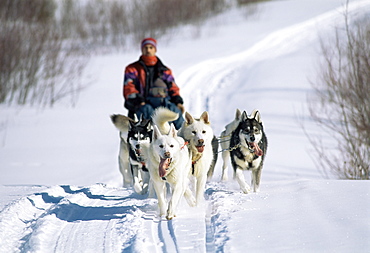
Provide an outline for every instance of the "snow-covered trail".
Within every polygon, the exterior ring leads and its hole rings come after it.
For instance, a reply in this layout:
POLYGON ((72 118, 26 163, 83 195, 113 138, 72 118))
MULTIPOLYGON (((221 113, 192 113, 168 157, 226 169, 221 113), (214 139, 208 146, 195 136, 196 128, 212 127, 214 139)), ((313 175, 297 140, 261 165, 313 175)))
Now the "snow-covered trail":
POLYGON ((158 252, 243 252, 246 248, 253 252, 265 251, 266 245, 274 252, 301 250, 305 251, 348 252, 355 247, 359 247, 359 252, 364 252, 370 245, 368 240, 370 221, 368 217, 370 194, 367 182, 363 181, 350 182, 338 181, 302 181, 270 183, 264 184, 264 192, 257 194, 242 194, 233 183, 208 183, 205 195, 207 200, 204 207, 191 208, 182 205, 177 217, 171 221, 159 220, 156 216, 156 200, 146 199, 129 190, 113 188, 100 184, 87 187, 55 186, 23 198, 6 207, 0 214, 0 252, 158 252))
POLYGON ((211 246, 206 246, 206 238, 211 236, 206 233, 205 209, 201 208, 190 209, 185 206, 179 213, 177 218, 170 221, 158 219, 157 214, 157 205, 156 200, 137 195, 130 190, 113 188, 100 184, 87 187, 55 186, 28 196, 24 197, 8 206, 0 213, 0 252, 97 252, 101 250, 105 252, 195 252, 206 252, 206 248, 211 246))
POLYGON ((96 252, 96 249, 103 249, 109 252, 121 252, 123 245, 128 245, 136 234, 139 227, 134 223, 141 222, 136 218, 144 211, 150 200, 144 200, 137 197, 132 197, 130 191, 111 188, 99 184, 91 187, 56 186, 23 198, 7 207, 2 211, 0 221, 0 236, 1 240, 0 252, 96 252))

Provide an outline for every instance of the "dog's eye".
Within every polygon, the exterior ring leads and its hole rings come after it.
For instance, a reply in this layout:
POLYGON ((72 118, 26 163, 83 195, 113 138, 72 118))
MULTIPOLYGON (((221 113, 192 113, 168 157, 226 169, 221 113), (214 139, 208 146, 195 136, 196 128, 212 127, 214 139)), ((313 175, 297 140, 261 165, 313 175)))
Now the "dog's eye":
POLYGON ((201 132, 204 134, 207 132, 204 130, 201 132))
POLYGON ((175 145, 170 145, 171 148, 175 147, 173 146, 175 145))
POLYGON ((165 146, 163 145, 159 145, 160 148, 163 148, 165 146))
POLYGON ((195 136, 196 132, 197 131, 192 131, 192 135, 193 133, 195 136))

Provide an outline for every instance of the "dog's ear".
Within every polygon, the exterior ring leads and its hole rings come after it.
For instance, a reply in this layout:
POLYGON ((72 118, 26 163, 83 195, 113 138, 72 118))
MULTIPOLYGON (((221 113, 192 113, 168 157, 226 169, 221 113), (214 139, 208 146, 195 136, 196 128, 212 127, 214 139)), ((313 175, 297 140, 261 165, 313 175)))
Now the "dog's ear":
POLYGON ((162 135, 159 130, 157 126, 155 125, 154 124, 153 138, 151 139, 155 140, 162 136, 162 135))
POLYGON ((253 110, 253 111, 251 115, 251 118, 256 120, 258 123, 262 123, 261 118, 261 116, 258 110, 257 109, 253 110))
POLYGON ((135 125, 135 123, 133 121, 129 121, 129 129, 132 129, 135 125))
POLYGON ((170 129, 168 135, 171 137, 175 138, 177 135, 177 129, 176 131, 175 127, 173 123, 170 124, 170 129))
POLYGON ((206 111, 204 111, 201 116, 200 119, 201 120, 206 124, 210 124, 208 112, 206 111))
POLYGON ((237 108, 236 111, 235 116, 235 120, 239 121, 241 117, 242 114, 240 110, 237 108))
POLYGON ((241 117, 241 121, 244 121, 248 119, 247 112, 245 111, 244 110, 241 117))
POLYGON ((185 114, 185 118, 186 124, 190 125, 191 124, 194 122, 194 119, 190 113, 186 112, 185 114))
POLYGON ((148 130, 146 131, 150 131, 152 129, 151 124, 151 120, 146 120, 145 125, 144 123, 144 127, 148 130))

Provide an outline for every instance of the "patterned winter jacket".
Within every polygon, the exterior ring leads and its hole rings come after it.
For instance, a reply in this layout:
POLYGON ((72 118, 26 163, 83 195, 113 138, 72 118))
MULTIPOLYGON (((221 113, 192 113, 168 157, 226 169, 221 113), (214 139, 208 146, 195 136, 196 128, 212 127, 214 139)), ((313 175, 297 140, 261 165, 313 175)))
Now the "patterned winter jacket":
MULTIPOLYGON (((131 98, 136 97, 137 94, 140 94, 144 101, 148 94, 151 85, 151 81, 146 77, 150 75, 149 71, 140 56, 140 59, 137 61, 128 65, 125 70, 124 77, 124 81, 123 94, 126 101, 131 98)), ((158 61, 154 69, 154 78, 159 77, 166 83, 168 90, 168 94, 170 98, 170 101, 176 104, 183 104, 183 101, 180 95, 179 87, 176 84, 171 70, 162 63, 157 56, 158 61)))

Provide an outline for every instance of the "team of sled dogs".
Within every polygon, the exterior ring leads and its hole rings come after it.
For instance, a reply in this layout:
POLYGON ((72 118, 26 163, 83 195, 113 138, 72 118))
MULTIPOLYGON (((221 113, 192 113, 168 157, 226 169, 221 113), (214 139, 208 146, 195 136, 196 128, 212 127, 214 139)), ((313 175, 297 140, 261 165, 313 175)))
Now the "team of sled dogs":
POLYGON ((212 129, 207 111, 203 112, 199 118, 195 118, 187 111, 184 116, 185 121, 180 129, 176 130, 172 122, 178 118, 178 114, 160 106, 155 111, 151 120, 139 119, 131 119, 123 115, 112 115, 111 120, 120 133, 119 169, 123 177, 123 183, 124 187, 133 186, 136 193, 152 195, 156 194, 158 201, 159 215, 171 220, 176 214, 176 208, 183 196, 190 206, 195 206, 203 202, 206 183, 212 177, 218 153, 218 143, 220 143, 223 161, 222 168, 222 180, 226 181, 228 177, 227 168, 231 158, 231 164, 234 171, 234 176, 244 193, 258 192, 261 178, 261 173, 267 148, 267 140, 263 127, 260 112, 256 109, 249 115, 244 111, 236 110, 235 118, 226 126, 220 137, 216 138, 212 129), (245 180, 244 173, 245 169, 251 171, 251 187, 245 180), (167 203, 167 186, 171 187, 169 199, 167 203))

